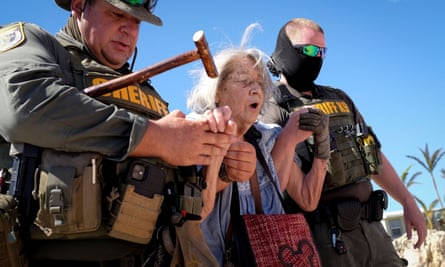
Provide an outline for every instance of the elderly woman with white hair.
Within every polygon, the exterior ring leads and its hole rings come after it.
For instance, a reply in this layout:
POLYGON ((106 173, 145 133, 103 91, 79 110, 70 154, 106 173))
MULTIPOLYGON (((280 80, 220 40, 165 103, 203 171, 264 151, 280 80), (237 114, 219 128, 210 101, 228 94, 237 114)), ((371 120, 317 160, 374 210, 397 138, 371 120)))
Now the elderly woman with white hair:
MULTIPOLYGON (((190 93, 187 103, 189 109, 198 114, 202 114, 211 111, 217 119, 220 110, 230 108, 231 112, 231 119, 236 125, 236 135, 242 143, 248 142, 256 148, 257 158, 256 171, 248 181, 241 181, 235 177, 220 174, 216 199, 211 212, 201 225, 208 244, 218 261, 222 264, 226 245, 227 232, 230 221, 230 208, 234 186, 229 186, 234 181, 239 197, 240 214, 256 214, 260 208, 264 214, 284 214, 285 210, 280 199, 282 192, 286 191, 299 205, 303 210, 310 210, 315 208, 318 202, 323 183, 326 170, 326 157, 315 158, 311 170, 305 175, 300 168, 300 163, 295 153, 295 145, 313 135, 320 152, 326 154, 324 150, 329 150, 329 140, 326 140, 327 132, 327 116, 317 109, 307 108, 294 113, 288 123, 284 128, 274 124, 265 124, 257 120, 265 100, 272 92, 272 82, 265 65, 265 55, 261 50, 254 48, 243 48, 242 44, 240 48, 233 47, 221 50, 214 58, 219 74, 218 78, 209 78, 202 69, 198 81, 190 93), (261 205, 256 207, 252 191, 258 188, 261 201, 261 205)), ((252 25, 246 29, 244 41, 255 26, 252 25)), ((224 131, 223 127, 218 131, 224 131)))

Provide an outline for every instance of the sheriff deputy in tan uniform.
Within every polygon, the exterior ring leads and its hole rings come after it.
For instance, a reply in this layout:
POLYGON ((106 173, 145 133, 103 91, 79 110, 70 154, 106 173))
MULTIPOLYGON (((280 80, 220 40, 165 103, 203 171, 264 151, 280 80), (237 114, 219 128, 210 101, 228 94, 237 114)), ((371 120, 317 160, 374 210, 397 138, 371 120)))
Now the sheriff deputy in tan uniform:
MULTIPOLYGON (((81 89, 131 73, 128 61, 135 51, 141 21, 161 26, 163 21, 152 13, 157 0, 55 0, 58 5, 71 13, 67 23, 55 38, 37 25, 20 22, 2 26, 0 30, 0 103, 2 110, 0 121, 0 134, 2 141, 2 164, 10 165, 4 150, 12 143, 11 154, 23 155, 23 147, 38 148, 39 163, 32 178, 16 177, 18 184, 32 185, 32 192, 23 196, 31 205, 20 211, 32 216, 23 218, 25 226, 30 226, 23 236, 31 265, 62 266, 79 265, 80 261, 105 266, 128 266, 132 264, 168 265, 172 258, 178 265, 187 264, 181 260, 198 261, 212 265, 214 261, 204 246, 199 253, 188 255, 178 248, 184 241, 181 236, 174 237, 180 228, 187 229, 189 220, 199 222, 205 201, 201 194, 211 182, 197 175, 194 167, 174 167, 179 166, 209 165, 214 157, 230 156, 243 158, 243 164, 232 165, 236 159, 225 163, 228 175, 249 177, 255 167, 255 156, 250 147, 238 147, 234 154, 228 147, 236 140, 224 128, 228 120, 220 121, 220 131, 211 131, 207 120, 190 121, 179 111, 169 112, 167 104, 149 82, 133 84, 96 98, 85 95, 81 89)), ((20 193, 16 187, 10 194, 20 193)), ((193 234, 199 238, 200 232, 193 234)))

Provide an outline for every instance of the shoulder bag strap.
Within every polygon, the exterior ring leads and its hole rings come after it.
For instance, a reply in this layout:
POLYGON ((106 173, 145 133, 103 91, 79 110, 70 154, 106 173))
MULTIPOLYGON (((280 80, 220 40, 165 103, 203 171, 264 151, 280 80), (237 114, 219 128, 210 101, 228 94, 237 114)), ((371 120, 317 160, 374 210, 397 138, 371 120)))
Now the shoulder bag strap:
POLYGON ((262 204, 260 190, 257 175, 255 171, 254 173, 250 179, 250 185, 252 193, 254 198, 255 204, 255 208, 256 214, 264 214, 264 212, 262 208, 262 204))
MULTIPOLYGON (((244 136, 246 139, 246 141, 253 145, 255 147, 256 153, 257 158, 262 166, 273 185, 278 195, 283 208, 287 214, 290 210, 284 200, 282 196, 281 190, 279 189, 273 179, 273 176, 269 168, 264 156, 261 151, 257 141, 258 134, 261 134, 255 129, 253 125, 244 136)), ((259 194, 259 188, 258 181, 256 173, 255 172, 254 177, 251 178, 250 182, 252 190, 255 200, 256 203, 257 201, 255 196, 255 192, 253 191, 252 182, 253 178, 254 178, 258 188, 258 196, 259 194)), ((258 200, 261 201, 261 199, 258 200)))

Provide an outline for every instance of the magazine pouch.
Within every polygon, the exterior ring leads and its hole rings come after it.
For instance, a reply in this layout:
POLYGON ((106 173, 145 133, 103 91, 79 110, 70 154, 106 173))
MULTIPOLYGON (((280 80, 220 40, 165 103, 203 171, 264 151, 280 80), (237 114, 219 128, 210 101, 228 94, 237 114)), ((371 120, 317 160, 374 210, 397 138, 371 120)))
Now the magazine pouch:
POLYGON ((387 208, 388 204, 388 197, 386 192, 382 190, 377 190, 373 191, 369 199, 364 205, 364 218, 371 222, 375 221, 379 221, 383 219, 383 213, 386 208, 387 208))

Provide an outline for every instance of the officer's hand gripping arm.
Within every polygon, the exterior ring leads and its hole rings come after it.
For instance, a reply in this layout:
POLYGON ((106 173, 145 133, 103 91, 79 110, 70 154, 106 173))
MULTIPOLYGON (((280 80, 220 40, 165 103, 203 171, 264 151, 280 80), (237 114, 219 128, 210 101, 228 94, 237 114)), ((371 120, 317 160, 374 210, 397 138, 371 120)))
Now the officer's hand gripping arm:
POLYGON ((314 139, 314 157, 321 159, 329 159, 330 153, 329 126, 329 117, 320 110, 310 108, 308 112, 300 114, 300 129, 314 132, 313 133, 314 139))

